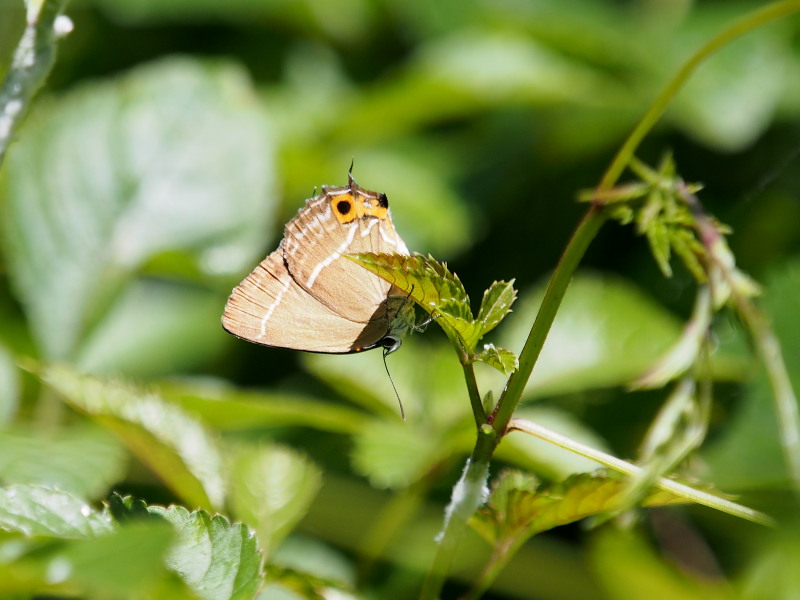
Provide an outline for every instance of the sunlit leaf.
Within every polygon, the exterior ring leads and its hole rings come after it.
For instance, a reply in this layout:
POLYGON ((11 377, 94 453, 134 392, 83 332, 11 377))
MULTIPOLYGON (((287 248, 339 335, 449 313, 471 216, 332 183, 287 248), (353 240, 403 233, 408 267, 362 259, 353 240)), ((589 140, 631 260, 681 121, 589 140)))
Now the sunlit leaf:
POLYGON ((66 367, 53 366, 42 370, 41 379, 58 393, 73 407, 89 415, 116 435, 176 493, 185 499, 189 505, 220 506, 224 500, 224 485, 221 459, 214 438, 202 425, 178 407, 167 403, 155 394, 143 392, 121 382, 80 375, 66 367))
POLYGON ((230 491, 230 501, 235 517, 253 527, 258 535, 261 545, 267 550, 274 548, 306 513, 321 484, 321 471, 309 459, 284 446, 239 446, 230 451, 228 475, 230 491))
MULTIPOLYGON (((620 496, 630 484, 629 480, 620 478, 610 472, 603 471, 576 475, 562 482, 538 489, 535 480, 512 473, 504 474, 495 482, 492 494, 486 506, 478 511, 472 521, 473 527, 492 544, 506 544, 524 539, 543 531, 581 519, 613 510, 619 506, 620 496)), ((682 503, 687 501, 667 492, 658 491, 649 495, 643 503, 648 506, 682 503)))
POLYGON ((35 485, 17 484, 0 488, 0 529, 19 532, 28 536, 40 536, 77 539, 112 532, 111 519, 107 513, 94 509, 84 500, 77 495, 50 487, 35 485))
POLYGON ((99 427, 82 425, 66 428, 47 433, 20 427, 0 430, 0 482, 50 485, 83 497, 94 498, 105 495, 109 487, 123 477, 127 459, 124 449, 116 439, 99 427))
POLYGON ((477 320, 481 325, 481 335, 484 335, 498 325, 502 320, 511 310, 511 306, 516 299, 517 295, 516 291, 513 286, 514 280, 508 282, 502 281, 495 281, 484 293, 478 315, 477 320))
POLYGON ((518 368, 518 357, 513 353, 503 348, 498 348, 491 344, 485 344, 483 349, 479 354, 475 355, 475 360, 489 365, 506 375, 510 374, 518 368))
POLYGON ((474 321, 467 294, 458 276, 450 272, 445 263, 438 262, 430 256, 364 253, 351 258, 372 272, 405 291, 427 312, 436 319, 437 324, 442 327, 450 338, 459 340, 468 354, 472 353, 481 333, 480 326, 474 321))
POLYGON ((261 566, 262 558, 255 535, 247 526, 241 523, 231 524, 227 518, 221 515, 212 516, 201 510, 190 512, 179 506, 162 507, 150 506, 149 511, 162 516, 174 526, 177 532, 177 539, 167 554, 166 564, 179 574, 199 597, 205 600, 250 600, 262 583, 261 566))
POLYGON ((202 274, 236 273, 244 269, 263 245, 264 231, 268 228, 272 179, 270 130, 244 73, 237 67, 219 64, 212 66, 186 59, 171 59, 142 68, 111 81, 88 84, 55 100, 43 102, 31 113, 7 161, 8 191, 6 201, 0 204, 8 269, 18 297, 28 316, 32 330, 45 357, 63 359, 77 351, 87 331, 101 319, 120 288, 154 257, 166 253, 179 253, 202 274))

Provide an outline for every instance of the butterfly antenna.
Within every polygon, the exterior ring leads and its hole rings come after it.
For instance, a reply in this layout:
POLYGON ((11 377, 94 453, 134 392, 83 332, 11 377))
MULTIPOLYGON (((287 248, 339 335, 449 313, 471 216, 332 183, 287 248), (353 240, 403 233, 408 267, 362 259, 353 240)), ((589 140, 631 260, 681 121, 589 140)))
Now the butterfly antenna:
POLYGON ((404 409, 402 402, 394 382, 387 365, 386 358, 389 353, 389 348, 384 348, 383 355, 383 359, 384 367, 393 389, 399 404, 401 417, 405 421, 406 419, 404 409))

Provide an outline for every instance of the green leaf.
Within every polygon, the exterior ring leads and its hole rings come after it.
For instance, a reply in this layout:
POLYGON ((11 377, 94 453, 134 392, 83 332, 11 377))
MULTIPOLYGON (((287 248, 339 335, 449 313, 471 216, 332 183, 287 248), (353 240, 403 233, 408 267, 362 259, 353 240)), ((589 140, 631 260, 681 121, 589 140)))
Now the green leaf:
MULTIPOLYGON (((167 575, 163 559, 174 537, 174 532, 166 523, 159 521, 139 521, 100 536, 73 542, 51 559, 48 573, 60 573, 65 579, 85 590, 87 595, 92 596, 125 598, 134 593, 153 593, 159 581, 167 575)), ((58 583, 58 574, 54 578, 58 583)))
POLYGON ((222 472, 222 460, 212 435, 201 424, 175 405, 171 405, 155 394, 143 392, 121 382, 80 375, 64 366, 55 366, 42 369, 41 380, 58 393, 73 407, 89 415, 113 433, 178 495, 191 505, 210 506, 222 506, 225 490, 222 472))
POLYGON ((513 372, 518 368, 518 357, 513 353, 503 348, 498 348, 491 344, 485 344, 483 350, 478 354, 474 356, 474 360, 482 362, 496 369, 505 375, 508 375, 513 372))
POLYGON ((109 514, 91 508, 84 500, 75 494, 45 486, 21 484, 0 488, 0 529, 7 531, 18 532, 30 537, 36 536, 78 539, 111 532, 113 528, 109 514))
MULTIPOLYGON (((703 462, 710 470, 709 478, 721 488, 734 490, 777 489, 782 491, 791 486, 778 433, 773 392, 760 364, 757 375, 745 388, 741 398, 728 416, 725 430, 707 442, 701 452, 703 462)), ((796 258, 770 270, 764 278, 763 308, 772 323, 772 328, 779 341, 786 367, 794 390, 800 390, 800 321, 797 310, 800 285, 800 260, 796 258)))
POLYGON ((240 446, 233 449, 228 456, 228 478, 230 490, 230 501, 234 515, 255 529, 261 544, 267 550, 275 548, 301 518, 305 515, 321 484, 321 471, 309 459, 290 449, 278 446, 240 446))
POLYGON ((477 320, 481 325, 481 336, 485 335, 500 323, 503 319, 511 310, 511 306, 516 299, 517 293, 513 286, 514 280, 508 282, 502 281, 495 281, 484 293, 478 315, 477 320))
POLYGON ((430 256, 365 253, 348 257, 409 294, 412 299, 435 319, 451 340, 458 340, 468 355, 472 353, 481 334, 479 325, 474 320, 471 310, 468 296, 458 276, 449 271, 446 264, 438 262, 430 256))
MULTIPOLYGON (((270 428, 290 426, 300 426, 338 433, 352 433, 359 430, 367 417, 364 413, 342 405, 318 400, 288 392, 255 392, 242 390, 223 383, 194 383, 185 380, 162 382, 158 387, 159 394, 169 402, 175 404, 218 430, 236 430, 258 428, 270 428)), ((359 360, 359 355, 346 357, 359 360)))
POLYGON ((120 599, 135 598, 169 598, 173 600, 195 600, 195 596, 189 594, 178 578, 167 569, 163 561, 166 550, 174 535, 171 527, 162 520, 146 522, 138 522, 95 536, 76 540, 46 539, 27 540, 21 539, 8 540, 4 547, 5 555, 0 562, 0 595, 5 598, 50 597, 78 597, 120 599))
MULTIPOLYGON (((619 497, 630 484, 630 480, 619 478, 610 471, 593 472, 573 476, 562 482, 540 489, 534 479, 512 472, 503 474, 494 482, 492 494, 486 506, 478 511, 471 521, 472 526, 491 544, 498 546, 512 543, 517 544, 538 533, 591 516, 609 512, 619 506, 619 497)), ((648 506, 687 503, 682 499, 667 492, 658 491, 649 495, 643 503, 648 506)))
POLYGON ((672 270, 670 264, 670 236, 667 225, 662 219, 654 219, 644 230, 654 258, 662 273, 666 277, 672 277, 672 270))
POLYGON ((674 251, 681 259, 694 278, 700 283, 706 282, 707 278, 706 270, 701 263, 698 257, 706 255, 705 249, 697 239, 692 231, 681 228, 673 230, 670 238, 670 242, 674 251))
POLYGON ((219 294, 207 289, 161 280, 148 279, 133 282, 121 291, 116 301, 101 321, 88 335, 75 362, 84 371, 98 374, 122 372, 134 376, 160 376, 187 370, 218 352, 228 340, 220 333, 219 316, 224 301, 219 294))
POLYGON ((0 427, 11 421, 17 409, 20 386, 18 371, 11 354, 1 343, 0 346, 0 427))
POLYGON ((375 421, 354 437, 354 446, 352 458, 354 469, 368 478, 375 488, 400 488, 408 486, 430 470, 439 461, 447 457, 448 449, 443 441, 422 427, 409 427, 407 423, 400 421, 375 421))
POLYGON ((653 548, 640 537, 629 531, 621 531, 609 528, 600 531, 591 548, 590 558, 601 584, 603 595, 611 600, 638 600, 644 598, 651 600, 736 600, 743 597, 734 591, 728 582, 692 577, 688 570, 680 570, 655 553, 653 548))
MULTIPOLYGON (((230 64, 209 66, 185 58, 160 61, 111 81, 89 84, 50 102, 42 102, 30 116, 7 160, 7 197, 0 207, 10 277, 44 357, 61 359, 71 357, 80 346, 88 330, 102 318, 120 288, 155 257, 168 253, 183 255, 201 274, 237 273, 246 268, 263 245, 263 232, 268 229, 272 181, 270 131, 243 72, 230 64)), ((136 332, 137 323, 128 323, 129 331, 136 332)), ((178 319, 181 309, 172 307, 178 319)))
MULTIPOLYGON (((631 283, 614 276, 598 273, 578 272, 571 282, 544 346, 534 374, 527 387, 527 394, 543 395, 568 393, 592 388, 626 384, 643 372, 666 352, 681 334, 681 323, 631 283)), ((506 325, 500 338, 502 346, 508 348, 522 348, 545 291, 542 286, 524 293, 513 314, 506 319, 506 325)))
POLYGON ((226 517, 219 515, 212 516, 201 510, 190 512, 180 506, 160 507, 151 505, 150 512, 162 516, 177 529, 177 540, 167 554, 166 564, 181 576, 195 593, 204 600, 251 600, 262 583, 261 566, 262 559, 255 534, 243 523, 231 524, 226 517))
POLYGON ((127 461, 124 449, 115 438, 97 426, 80 425, 58 430, 50 434, 20 427, 0 431, 0 480, 4 483, 24 483, 50 485, 83 497, 94 498, 105 495, 109 487, 123 477, 127 461))
MULTIPOLYGON (((432 343, 417 336, 411 336, 403 342, 402 349, 386 359, 409 423, 430 425, 434 430, 433 435, 441 438, 449 430, 464 428, 465 435, 472 436, 474 432, 474 418, 461 390, 452 383, 463 376, 463 370, 450 345, 445 343, 432 343)), ((308 370, 343 398, 369 411, 370 415, 360 412, 350 428, 351 432, 361 431, 373 423, 372 414, 394 422, 400 419, 397 398, 378 353, 363 353, 352 355, 328 355, 307 353, 303 357, 303 363, 308 370)), ((500 376, 495 370, 480 369, 479 376, 488 374, 500 376)))

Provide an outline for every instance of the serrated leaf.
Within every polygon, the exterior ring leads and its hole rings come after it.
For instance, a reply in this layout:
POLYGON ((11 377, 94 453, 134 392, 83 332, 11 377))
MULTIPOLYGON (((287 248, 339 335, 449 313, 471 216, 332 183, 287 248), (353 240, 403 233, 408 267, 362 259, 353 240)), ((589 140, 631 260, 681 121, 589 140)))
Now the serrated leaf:
POLYGON ((441 263, 429 256, 413 255, 363 253, 348 257, 382 278, 408 293, 413 300, 435 319, 451 340, 458 340, 468 354, 472 354, 481 333, 480 325, 474 321, 470 306, 469 298, 458 276, 450 272, 445 263, 441 263))
POLYGON ((222 472, 222 460, 212 435, 201 424, 178 407, 167 403, 157 395, 143 392, 121 382, 81 375, 64 366, 43 368, 40 374, 42 381, 63 397, 71 406, 89 415, 120 438, 126 446, 157 474, 170 488, 190 505, 209 506, 221 506, 224 501, 225 488, 222 472))
MULTIPOLYGON (((477 512, 470 523, 490 544, 499 545, 519 542, 541 532, 591 516, 609 512, 618 508, 620 496, 630 485, 630 480, 619 477, 612 472, 603 470, 598 472, 575 475, 562 482, 547 487, 536 489, 530 479, 511 474, 503 474, 494 485, 488 504, 477 512), (508 477, 514 477, 513 486, 503 482, 508 477)), ((645 498, 643 504, 649 506, 686 503, 687 501, 668 492, 656 491, 645 498)))
POLYGON ((495 281, 484 293, 480 308, 478 314, 477 320, 481 325, 481 336, 486 334, 499 324, 502 320, 511 310, 511 306, 516 299, 517 293, 513 286, 514 280, 508 282, 502 281, 495 281))
POLYGON ((122 478, 127 463, 125 450, 115 438, 97 426, 86 424, 62 429, 48 434, 21 427, 0 430, 0 481, 5 484, 22 483, 48 485, 89 498, 104 496, 110 486, 122 478))
POLYGON ((110 517, 107 513, 93 509, 84 499, 74 494, 50 487, 36 485, 18 484, 0 488, 0 529, 18 532, 28 536, 41 536, 71 539, 79 539, 110 532, 113 528, 110 517))
POLYGON ((498 348, 491 344, 485 344, 483 350, 478 354, 474 356, 474 360, 484 363, 496 369, 502 373, 507 375, 515 371, 519 365, 517 356, 513 353, 503 348, 498 348))
POLYGON ((681 259, 684 264, 699 284, 707 282, 707 274, 698 257, 705 255, 705 250, 701 243, 697 240, 693 232, 689 230, 678 228, 671 236, 671 244, 674 251, 681 259))
POLYGON ((663 197, 659 190, 652 190, 642 207, 637 211, 636 222, 636 229, 638 234, 644 234, 651 227, 653 222, 659 217, 663 207, 663 197))
POLYGON ((645 231, 645 234, 651 249, 654 258, 660 270, 665 277, 672 277, 672 270, 670 264, 670 236, 665 222, 661 220, 657 219, 651 222, 645 231))
POLYGON ((51 359, 70 358, 120 289, 155 256, 168 252, 181 254, 202 273, 240 272, 263 245, 263 232, 269 227, 272 178, 271 131, 243 71, 232 65, 210 65, 183 58, 156 62, 110 81, 87 84, 54 100, 38 103, 7 159, 8 195, 0 205, 9 274, 43 355, 51 359))
POLYGON ((234 515, 254 528, 265 551, 276 547, 292 528, 306 513, 321 484, 321 470, 306 457, 288 448, 272 445, 273 446, 237 447, 229 453, 229 472, 230 502, 234 515))
POLYGON ((161 518, 149 512, 147 504, 144 500, 135 498, 132 496, 122 496, 115 491, 111 494, 107 500, 108 509, 115 520, 119 523, 123 523, 140 519, 150 519, 161 518))
POLYGON ((204 600, 250 600, 255 594, 262 582, 261 567, 262 557, 255 534, 243 523, 232 523, 222 515, 212 516, 202 510, 190 512, 181 506, 160 507, 151 505, 150 511, 163 517, 176 527, 177 539, 166 556, 166 564, 181 576, 193 591, 204 600))

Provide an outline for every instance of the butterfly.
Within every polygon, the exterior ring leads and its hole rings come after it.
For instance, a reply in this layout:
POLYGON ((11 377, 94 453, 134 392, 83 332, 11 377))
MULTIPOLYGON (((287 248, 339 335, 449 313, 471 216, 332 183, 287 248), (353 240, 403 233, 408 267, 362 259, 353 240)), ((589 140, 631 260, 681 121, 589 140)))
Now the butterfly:
POLYGON ((343 255, 367 252, 409 254, 408 249, 394 228, 386 195, 360 188, 349 172, 347 187, 323 186, 321 193, 307 200, 296 216, 286 224, 282 241, 232 292, 226 304, 222 320, 223 327, 237 337, 262 345, 322 353, 352 353, 381 347, 387 355, 400 347, 403 334, 414 325, 414 309, 407 293, 370 272, 343 255))

